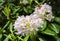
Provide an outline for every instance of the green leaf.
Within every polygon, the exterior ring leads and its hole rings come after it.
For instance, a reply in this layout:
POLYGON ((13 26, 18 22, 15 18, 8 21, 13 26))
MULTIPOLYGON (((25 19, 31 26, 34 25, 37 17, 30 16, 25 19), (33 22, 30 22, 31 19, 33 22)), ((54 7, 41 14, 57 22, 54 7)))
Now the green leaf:
POLYGON ((29 35, 25 35, 27 36, 21 41, 28 41, 29 35))
POLYGON ((0 0, 0 2, 4 2, 4 0, 0 0))
POLYGON ((54 31, 57 33, 59 33, 59 27, 58 29, 57 24, 55 24, 51 23, 50 25, 49 23, 49 27, 54 31))
POLYGON ((53 37, 57 40, 55 41, 60 41, 60 37, 59 36, 55 36, 53 37))
POLYGON ((41 4, 42 4, 47 0, 42 0, 41 4))
POLYGON ((8 20, 11 10, 10 9, 10 5, 7 6, 7 4, 4 8, 4 10, 2 10, 3 14, 8 17, 7 18, 8 20))
POLYGON ((55 21, 60 24, 60 17, 55 17, 54 20, 55 21))
POLYGON ((14 14, 16 14, 17 11, 19 11, 20 7, 16 6, 17 7, 12 7, 13 13, 14 14))
POLYGON ((57 41, 60 41, 60 38, 56 38, 57 41))
POLYGON ((11 31, 13 27, 13 23, 11 22, 9 25, 9 27, 10 31, 11 31))
POLYGON ((5 38, 4 41, 8 41, 8 38, 5 38))
POLYGON ((5 16, 7 16, 5 12, 3 11, 2 11, 5 16))
POLYGON ((0 0, 0 7, 2 7, 2 6, 5 1, 4 0, 0 0))
POLYGON ((16 38, 12 32, 11 36, 13 39, 14 41, 16 38))
POLYGON ((56 34, 56 33, 48 28, 44 31, 41 32, 44 34, 55 36, 56 34))
POLYGON ((0 40, 2 38, 2 34, 0 34, 0 40))
POLYGON ((29 0, 27 1, 31 4, 33 0, 29 0))
POLYGON ((45 30, 45 29, 47 26, 47 21, 45 20, 44 19, 44 23, 42 27, 41 26, 41 31, 45 30))
POLYGON ((57 28, 60 32, 60 25, 56 24, 54 24, 57 28))
POLYGON ((2 33, 6 32, 6 30, 1 30, 4 32, 2 33))
POLYGON ((41 38, 39 38, 39 41, 47 41, 45 39, 41 38))
POLYGON ((4 34, 4 37, 5 35, 8 39, 13 40, 11 37, 11 35, 8 35, 4 34))
POLYGON ((37 33, 38 32, 34 30, 30 32, 30 40, 32 41, 36 41, 37 33))
POLYGON ((27 8, 24 7, 24 11, 27 13, 28 13, 27 8))
POLYGON ((16 9, 15 9, 13 13, 14 15, 19 9, 20 8, 16 9))
POLYGON ((24 40, 20 37, 22 36, 17 36, 19 40, 24 40))
POLYGON ((5 25, 2 30, 3 30, 7 27, 10 22, 9 20, 5 25))

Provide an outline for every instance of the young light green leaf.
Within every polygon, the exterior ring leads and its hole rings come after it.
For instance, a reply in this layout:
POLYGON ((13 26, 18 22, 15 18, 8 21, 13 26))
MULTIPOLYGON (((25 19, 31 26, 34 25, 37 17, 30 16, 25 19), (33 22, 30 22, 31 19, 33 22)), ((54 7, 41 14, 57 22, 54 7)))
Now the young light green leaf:
POLYGON ((28 41, 29 35, 25 35, 27 36, 21 41, 28 41))
POLYGON ((5 6, 3 11, 2 9, 3 14, 6 16, 7 16, 8 19, 11 11, 10 9, 10 5, 7 6, 5 6))

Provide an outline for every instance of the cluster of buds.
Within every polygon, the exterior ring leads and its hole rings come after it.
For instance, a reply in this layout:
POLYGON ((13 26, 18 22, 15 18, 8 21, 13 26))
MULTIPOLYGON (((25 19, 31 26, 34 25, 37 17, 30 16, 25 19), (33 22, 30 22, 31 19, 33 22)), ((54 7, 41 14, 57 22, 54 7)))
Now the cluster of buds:
POLYGON ((28 34, 32 31, 34 31, 32 30, 38 31, 39 28, 43 25, 44 21, 44 19, 49 20, 47 21, 52 21, 50 20, 54 18, 54 16, 52 14, 52 7, 46 4, 46 3, 40 6, 41 7, 36 7, 34 12, 32 13, 34 14, 32 14, 28 16, 29 15, 25 16, 24 15, 19 17, 18 17, 16 21, 15 20, 14 29, 17 30, 16 34, 21 34, 23 36, 28 34), (47 15, 47 13, 48 13, 48 14, 47 15))

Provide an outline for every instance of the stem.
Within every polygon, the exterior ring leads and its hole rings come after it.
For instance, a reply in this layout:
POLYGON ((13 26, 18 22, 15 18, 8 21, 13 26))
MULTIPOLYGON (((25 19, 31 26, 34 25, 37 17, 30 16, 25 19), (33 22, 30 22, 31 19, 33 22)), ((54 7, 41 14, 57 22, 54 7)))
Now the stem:
POLYGON ((31 41, 36 41, 36 31, 31 31, 30 36, 31 41))

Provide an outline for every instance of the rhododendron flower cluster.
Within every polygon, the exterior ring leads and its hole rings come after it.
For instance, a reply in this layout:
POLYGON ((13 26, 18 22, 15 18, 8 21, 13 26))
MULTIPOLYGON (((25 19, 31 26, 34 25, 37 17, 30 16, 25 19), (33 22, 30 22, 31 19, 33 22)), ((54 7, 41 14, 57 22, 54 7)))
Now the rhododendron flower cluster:
POLYGON ((44 21, 44 19, 49 20, 47 21, 52 21, 50 20, 54 18, 54 16, 52 14, 52 7, 45 3, 45 4, 39 6, 41 7, 36 7, 34 12, 30 15, 24 16, 24 15, 17 18, 17 20, 16 20, 14 25, 14 29, 17 30, 16 34, 21 34, 22 36, 26 35, 30 33, 30 31, 34 31, 32 30, 38 31, 39 28, 43 25, 44 21))

